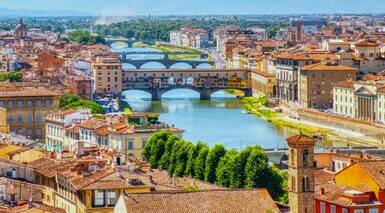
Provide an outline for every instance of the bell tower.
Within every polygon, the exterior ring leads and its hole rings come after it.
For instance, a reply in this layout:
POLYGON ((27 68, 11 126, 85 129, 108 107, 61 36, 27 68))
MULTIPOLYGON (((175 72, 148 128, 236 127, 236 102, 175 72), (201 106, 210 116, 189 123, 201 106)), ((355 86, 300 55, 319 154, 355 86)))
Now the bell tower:
POLYGON ((314 171, 315 167, 314 162, 314 147, 315 141, 311 138, 301 133, 300 134, 287 138, 287 141, 289 149, 288 174, 289 199, 290 211, 293 213, 314 213, 314 171))

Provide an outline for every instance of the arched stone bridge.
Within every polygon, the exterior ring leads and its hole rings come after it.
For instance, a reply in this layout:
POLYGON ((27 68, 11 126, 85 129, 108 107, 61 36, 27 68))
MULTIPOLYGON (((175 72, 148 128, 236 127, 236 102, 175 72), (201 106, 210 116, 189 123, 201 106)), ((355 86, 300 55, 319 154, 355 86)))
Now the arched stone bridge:
POLYGON ((138 70, 132 69, 123 71, 123 91, 128 90, 141 90, 150 93, 152 97, 152 100, 161 100, 162 94, 174 89, 180 89, 180 88, 193 90, 199 93, 202 100, 209 100, 212 93, 225 89, 235 89, 243 91, 246 96, 252 96, 251 91, 249 77, 249 71, 242 69, 179 69, 165 70, 160 69, 156 70, 148 69, 138 70))
POLYGON ((162 64, 166 69, 170 69, 174 64, 181 63, 190 65, 192 69, 196 69, 198 65, 205 64, 214 65, 214 62, 210 61, 200 60, 180 60, 160 59, 156 59, 136 60, 127 60, 122 59, 122 63, 125 63, 133 65, 137 69, 139 69, 144 65, 148 63, 155 62, 162 64))

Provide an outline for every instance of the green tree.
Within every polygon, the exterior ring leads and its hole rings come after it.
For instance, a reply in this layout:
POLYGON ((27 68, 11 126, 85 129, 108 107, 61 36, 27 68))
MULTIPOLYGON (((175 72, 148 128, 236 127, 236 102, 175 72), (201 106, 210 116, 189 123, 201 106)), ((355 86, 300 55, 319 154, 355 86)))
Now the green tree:
POLYGON ((282 186, 283 182, 283 178, 276 169, 269 166, 268 162, 268 158, 266 154, 263 149, 259 148, 255 148, 251 153, 247 161, 245 170, 246 178, 246 187, 251 188, 267 188, 273 199, 277 200, 283 193, 282 186))
POLYGON ((78 101, 81 100, 80 96, 76 95, 68 94, 69 93, 65 94, 61 96, 60 95, 59 101, 59 105, 61 108, 78 101))
POLYGON ((194 177, 201 180, 204 180, 206 164, 206 161, 209 150, 209 148, 207 144, 203 144, 199 151, 195 162, 194 169, 194 177))
POLYGON ((170 160, 169 169, 168 168, 169 174, 170 174, 174 176, 179 177, 179 172, 178 170, 176 174, 175 172, 178 166, 178 169, 184 165, 180 165, 179 158, 180 160, 181 155, 183 155, 183 150, 185 146, 185 142, 183 140, 179 140, 175 142, 172 148, 172 151, 170 156, 170 160))
POLYGON ((230 176, 230 187, 233 188, 244 188, 245 186, 245 181, 246 177, 245 172, 245 168, 247 163, 248 157, 249 159, 250 154, 254 148, 255 147, 247 147, 236 155, 234 161, 234 167, 232 171, 231 169, 230 176))
POLYGON ((173 175, 175 177, 183 177, 185 174, 187 164, 188 160, 188 155, 190 150, 193 149, 193 144, 190 142, 183 141, 182 147, 180 149, 177 153, 176 157, 175 168, 173 175))
POLYGON ((205 181, 212 183, 214 183, 216 180, 216 173, 215 175, 216 169, 221 158, 222 157, 225 155, 226 151, 223 145, 221 144, 217 144, 212 148, 211 148, 207 156, 205 168, 205 181))
POLYGON ((197 144, 193 146, 193 148, 189 150, 188 157, 188 161, 186 167, 185 176, 188 176, 195 177, 195 166, 196 160, 200 151, 203 147, 207 146, 206 144, 202 142, 198 142, 197 144))
POLYGON ((23 77, 23 74, 20 72, 15 71, 12 71, 8 72, 4 72, 0 74, 0 82, 6 82, 4 81, 15 82, 21 82, 23 77))
POLYGON ((79 100, 75 102, 69 104, 64 107, 66 109, 90 109, 92 114, 103 114, 104 112, 104 110, 102 106, 101 106, 97 103, 92 101, 86 100, 79 100))
POLYGON ((173 145, 178 141, 182 139, 175 135, 171 135, 167 140, 165 144, 165 150, 160 160, 159 164, 159 168, 160 168, 164 169, 169 170, 170 158, 172 151, 173 145))
POLYGON ((229 187, 231 183, 231 174, 233 174, 234 173, 236 156, 239 154, 236 150, 231 150, 227 152, 226 153, 220 160, 218 164, 218 166, 216 170, 216 176, 217 180, 216 183, 222 186, 229 187))
POLYGON ((154 134, 147 142, 142 153, 143 155, 148 161, 150 163, 152 168, 158 168, 160 159, 164 153, 166 140, 167 141, 172 135, 172 133, 165 131, 159 131, 154 134))

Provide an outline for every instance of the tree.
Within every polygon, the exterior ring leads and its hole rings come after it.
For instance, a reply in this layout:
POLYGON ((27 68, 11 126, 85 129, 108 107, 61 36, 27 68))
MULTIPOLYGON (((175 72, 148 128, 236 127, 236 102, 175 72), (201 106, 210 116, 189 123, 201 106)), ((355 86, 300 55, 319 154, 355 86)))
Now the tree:
POLYGON ((233 174, 234 173, 236 156, 238 155, 238 152, 235 150, 231 150, 227 152, 226 153, 220 160, 218 164, 218 166, 216 170, 216 176, 217 180, 216 183, 220 185, 225 187, 229 187, 231 183, 231 174, 233 174))
POLYGON ((177 167, 179 166, 179 170, 182 165, 178 165, 180 164, 179 159, 182 154, 184 147, 184 143, 186 143, 182 140, 179 140, 175 142, 172 148, 172 151, 170 157, 170 161, 169 168, 168 170, 171 175, 178 177, 179 177, 179 175, 177 176, 177 173, 173 173, 175 172, 177 167))
POLYGON ((204 180, 204 177, 206 165, 206 161, 209 150, 209 148, 207 144, 203 144, 199 151, 195 162, 194 169, 194 177, 201 180, 204 180))
POLYGON ((198 142, 197 144, 193 146, 193 148, 189 150, 188 157, 188 161, 186 167, 185 176, 188 176, 195 177, 195 163, 197 158, 200 151, 203 147, 207 146, 206 144, 202 142, 198 142))
POLYGON ((190 142, 183 141, 183 143, 181 147, 177 153, 176 154, 175 171, 174 169, 173 176, 176 177, 183 177, 185 174, 186 167, 188 160, 188 155, 190 150, 193 149, 193 144, 190 142))
POLYGON ((66 106, 77 101, 81 100, 80 96, 76 95, 74 95, 66 93, 67 94, 65 94, 61 96, 60 95, 59 101, 59 105, 61 108, 66 106))
POLYGON ((268 158, 266 154, 263 149, 256 147, 251 153, 247 161, 245 170, 246 178, 246 187, 251 188, 267 188, 273 199, 277 200, 283 193, 282 187, 283 181, 282 177, 277 170, 268 165, 268 158))
POLYGON ((173 145, 178 141, 182 139, 175 135, 173 135, 169 137, 165 144, 165 149, 163 154, 160 160, 159 164, 159 168, 160 168, 164 169, 169 170, 170 158, 172 151, 173 145))
POLYGON ((104 110, 102 106, 101 106, 97 103, 92 101, 86 100, 79 100, 77 101, 72 103, 65 106, 64 108, 67 109, 90 109, 92 114, 104 114, 104 110))
POLYGON ((234 161, 234 167, 232 171, 230 173, 230 187, 233 188, 244 188, 245 186, 245 178, 246 180, 245 172, 245 168, 247 163, 248 157, 249 159, 250 154, 254 148, 255 147, 247 147, 236 155, 234 161))
POLYGON ((23 77, 23 74, 20 72, 15 71, 12 71, 8 72, 4 72, 0 74, 0 82, 6 82, 4 81, 15 82, 21 82, 23 77))
POLYGON ((226 151, 223 145, 221 144, 217 144, 211 149, 210 150, 207 156, 205 168, 205 181, 212 183, 214 183, 216 180, 216 176, 215 172, 221 157, 222 157, 225 155, 226 151))
POLYGON ((172 133, 165 131, 159 131, 154 134, 147 142, 142 153, 143 155, 148 161, 151 165, 152 168, 158 168, 159 162, 163 154, 164 154, 165 146, 166 141, 172 136, 172 133))

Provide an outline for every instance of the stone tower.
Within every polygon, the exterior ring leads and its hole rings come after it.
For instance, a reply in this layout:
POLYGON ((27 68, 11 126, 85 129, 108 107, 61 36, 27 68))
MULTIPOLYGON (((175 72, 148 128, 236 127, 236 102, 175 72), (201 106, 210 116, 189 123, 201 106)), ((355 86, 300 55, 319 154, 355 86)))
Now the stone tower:
POLYGON ((314 213, 314 167, 315 169, 314 160, 314 147, 315 141, 311 138, 301 133, 298 135, 287 138, 289 148, 288 175, 288 181, 289 201, 290 209, 292 213, 314 213))
POLYGON ((23 38, 27 36, 27 30, 26 26, 25 26, 22 18, 20 18, 19 22, 15 29, 15 36, 19 38, 23 38))

